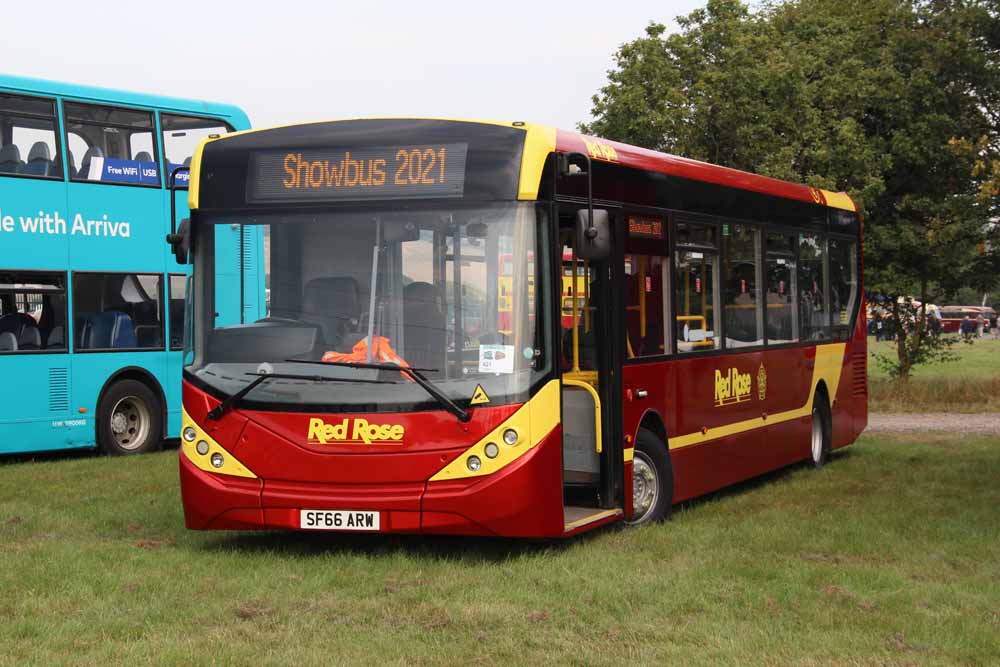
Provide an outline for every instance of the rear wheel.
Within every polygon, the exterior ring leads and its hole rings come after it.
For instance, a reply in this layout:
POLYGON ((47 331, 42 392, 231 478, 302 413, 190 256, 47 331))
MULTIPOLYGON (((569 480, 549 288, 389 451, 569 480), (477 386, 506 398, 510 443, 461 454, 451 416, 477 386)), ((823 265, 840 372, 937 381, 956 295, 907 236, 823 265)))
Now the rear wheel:
POLYGON ((831 446, 830 424, 831 424, 829 403, 824 393, 817 391, 814 400, 812 412, 811 439, 811 455, 814 466, 818 468, 823 466, 827 462, 831 446))
POLYGON ((162 438, 162 407, 158 398, 148 386, 135 380, 121 380, 110 386, 102 396, 98 404, 97 417, 97 427, 98 445, 105 452, 111 455, 137 454, 156 450, 160 447, 162 438))
POLYGON ((627 523, 634 525, 658 521, 668 518, 672 510, 673 482, 672 468, 666 445, 653 433, 645 429, 640 429, 637 436, 633 459, 632 480, 633 513, 631 519, 627 523))

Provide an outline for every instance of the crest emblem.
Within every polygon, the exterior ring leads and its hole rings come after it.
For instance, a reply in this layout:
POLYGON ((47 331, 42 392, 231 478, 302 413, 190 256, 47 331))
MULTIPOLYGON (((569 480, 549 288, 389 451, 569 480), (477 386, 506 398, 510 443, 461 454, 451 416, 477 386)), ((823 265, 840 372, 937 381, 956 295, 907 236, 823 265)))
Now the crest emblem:
POLYGON ((767 372, 762 362, 759 368, 757 376, 758 392, 758 397, 760 401, 764 401, 766 397, 767 385, 767 372))

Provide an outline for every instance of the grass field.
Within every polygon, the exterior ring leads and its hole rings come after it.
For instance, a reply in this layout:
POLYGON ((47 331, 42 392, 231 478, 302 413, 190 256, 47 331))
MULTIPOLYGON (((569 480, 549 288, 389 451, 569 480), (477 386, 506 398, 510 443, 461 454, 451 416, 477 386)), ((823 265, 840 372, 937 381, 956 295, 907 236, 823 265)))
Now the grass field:
POLYGON ((918 366, 908 384, 891 381, 875 360, 875 353, 892 356, 896 354, 895 343, 890 341, 876 342, 870 336, 869 346, 870 410, 878 412, 923 412, 927 411, 970 412, 1000 411, 1000 340, 980 339, 971 344, 956 343, 952 350, 958 355, 957 361, 918 366))
POLYGON ((0 665, 213 664, 226 665, 441 664, 903 665, 1000 665, 1000 440, 923 438, 906 440, 865 437, 821 471, 799 466, 681 508, 672 522, 639 529, 610 529, 563 544, 413 537, 363 538, 328 535, 195 533, 183 529, 174 452, 126 459, 87 457, 0 463, 0 665))

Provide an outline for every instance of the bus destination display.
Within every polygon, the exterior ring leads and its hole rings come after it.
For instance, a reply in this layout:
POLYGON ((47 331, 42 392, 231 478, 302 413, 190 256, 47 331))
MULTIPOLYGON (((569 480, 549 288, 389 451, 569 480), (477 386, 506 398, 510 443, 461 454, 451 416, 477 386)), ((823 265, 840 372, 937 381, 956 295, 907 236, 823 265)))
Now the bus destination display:
POLYGON ((354 200, 447 197, 461 197, 464 192, 465 168, 468 143, 431 145, 297 150, 286 150, 254 154, 251 159, 247 197, 250 202, 343 201, 354 200))

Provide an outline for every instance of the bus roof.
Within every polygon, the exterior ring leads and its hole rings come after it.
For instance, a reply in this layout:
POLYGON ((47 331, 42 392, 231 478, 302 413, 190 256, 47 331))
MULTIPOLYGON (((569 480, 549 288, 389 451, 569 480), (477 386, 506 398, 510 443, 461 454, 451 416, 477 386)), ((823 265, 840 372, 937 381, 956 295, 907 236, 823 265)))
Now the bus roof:
POLYGON ((54 95, 88 101, 161 109, 185 113, 204 114, 246 119, 245 111, 234 105, 133 92, 32 78, 0 74, 0 90, 13 91, 41 95, 54 95))
POLYGON ((525 170, 522 163, 522 178, 527 174, 540 174, 541 163, 550 152, 572 152, 587 154, 593 159, 613 164, 705 182, 853 212, 859 212, 855 202, 845 192, 834 192, 674 155, 539 124, 516 121, 504 121, 437 117, 391 116, 303 122, 267 128, 256 128, 223 136, 213 141, 225 142, 244 135, 286 130, 312 125, 320 126, 335 123, 357 121, 440 121, 513 127, 527 131, 524 159, 536 162, 535 169, 525 170))

